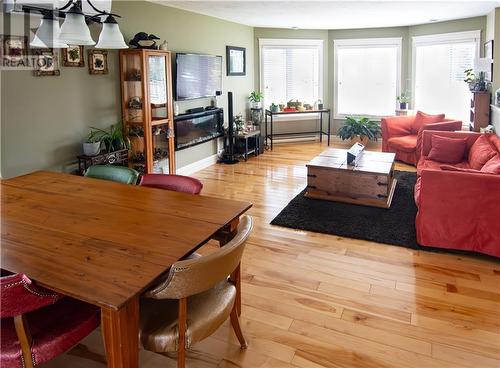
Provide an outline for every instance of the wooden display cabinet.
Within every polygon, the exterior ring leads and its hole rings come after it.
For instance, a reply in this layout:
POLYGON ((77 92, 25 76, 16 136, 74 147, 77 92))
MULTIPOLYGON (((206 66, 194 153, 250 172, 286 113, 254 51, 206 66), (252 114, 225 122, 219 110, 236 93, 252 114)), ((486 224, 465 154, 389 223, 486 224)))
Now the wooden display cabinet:
POLYGON ((131 143, 129 165, 142 173, 175 173, 175 159, 174 146, 172 76, 171 55, 169 51, 141 49, 120 50, 120 72, 123 126, 125 136, 129 138, 131 143))
POLYGON ((470 112, 470 130, 472 131, 479 132, 481 128, 488 126, 490 122, 490 106, 491 94, 487 91, 472 92, 470 112))

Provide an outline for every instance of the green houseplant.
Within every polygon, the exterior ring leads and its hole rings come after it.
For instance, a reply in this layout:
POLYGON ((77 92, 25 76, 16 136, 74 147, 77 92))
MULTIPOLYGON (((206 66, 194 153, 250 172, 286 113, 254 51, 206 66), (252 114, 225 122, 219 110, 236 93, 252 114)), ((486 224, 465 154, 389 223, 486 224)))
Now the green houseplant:
POLYGON ((259 91, 254 91, 252 92, 251 92, 248 98, 251 104, 251 107, 254 108, 262 108, 261 103, 263 99, 263 93, 259 91))
POLYGON ((338 133, 339 137, 343 140, 351 140, 352 143, 359 142, 365 145, 371 140, 376 141, 381 133, 381 128, 376 122, 372 121, 366 117, 364 117, 357 119, 353 117, 347 117, 345 121, 343 126, 339 129, 338 133))
POLYGON ((101 140, 104 142, 107 153, 111 152, 123 149, 123 148, 128 147, 124 136, 123 135, 123 131, 121 123, 117 123, 110 126, 110 128, 106 130, 107 129, 91 128, 101 133, 101 140))
POLYGON ((89 156, 95 156, 99 154, 102 141, 102 132, 93 128, 91 128, 83 144, 83 149, 84 155, 89 156))
POLYGON ((410 101, 410 93, 407 91, 403 91, 400 96, 398 96, 396 100, 398 101, 400 108, 400 109, 404 110, 408 108, 408 105, 410 101))

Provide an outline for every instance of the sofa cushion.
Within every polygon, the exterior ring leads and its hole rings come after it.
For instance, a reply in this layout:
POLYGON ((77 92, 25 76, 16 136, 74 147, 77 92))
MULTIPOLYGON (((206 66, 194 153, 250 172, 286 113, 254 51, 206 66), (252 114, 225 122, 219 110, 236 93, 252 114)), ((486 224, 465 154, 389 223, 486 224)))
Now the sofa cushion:
POLYGON ((486 173, 495 174, 500 175, 500 153, 498 153, 495 155, 488 161, 484 164, 480 171, 486 173))
POLYGON ((431 149, 428 156, 430 160, 446 163, 454 164, 463 161, 464 156, 466 151, 467 143, 467 138, 452 138, 436 135, 431 136, 431 149))
POLYGON ((423 126, 427 124, 437 123, 443 121, 445 118, 445 114, 441 114, 435 115, 426 114, 420 111, 418 111, 412 125, 412 132, 416 134, 420 129, 423 126))
MULTIPOLYGON (((443 166, 443 163, 431 160, 427 157, 425 156, 420 159, 420 160, 417 166, 417 175, 420 176, 422 170, 427 169, 438 170, 442 170, 441 166, 443 166)), ((466 169, 470 169, 470 165, 469 165, 468 161, 463 161, 452 165, 454 166, 454 167, 466 169)))
POLYGON ((419 207, 420 194, 421 190, 421 177, 418 177, 414 188, 414 196, 415 204, 419 207))
POLYGON ((414 152, 416 148, 417 140, 417 135, 407 135, 405 136, 397 137, 393 137, 388 140, 388 146, 395 150, 400 150, 406 152, 414 152))
POLYGON ((490 140, 487 135, 481 135, 474 143, 470 148, 468 158, 471 168, 478 170, 481 170, 484 164, 492 158, 496 154, 495 150, 490 142, 490 140))
POLYGON ((499 153, 500 153, 500 138, 498 135, 494 134, 488 134, 488 138, 490 142, 493 146, 495 150, 499 153))

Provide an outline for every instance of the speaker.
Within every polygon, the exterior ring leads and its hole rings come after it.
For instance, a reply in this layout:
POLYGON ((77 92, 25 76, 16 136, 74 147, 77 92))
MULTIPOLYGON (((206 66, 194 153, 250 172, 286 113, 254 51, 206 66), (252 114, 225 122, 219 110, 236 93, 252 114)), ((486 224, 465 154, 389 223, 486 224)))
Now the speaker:
POLYGON ((235 164, 239 162, 235 157, 234 152, 234 130, 233 126, 234 122, 233 105, 233 96, 232 92, 228 92, 228 118, 229 118, 227 134, 227 144, 225 144, 225 150, 222 157, 219 161, 220 163, 229 164, 235 164))

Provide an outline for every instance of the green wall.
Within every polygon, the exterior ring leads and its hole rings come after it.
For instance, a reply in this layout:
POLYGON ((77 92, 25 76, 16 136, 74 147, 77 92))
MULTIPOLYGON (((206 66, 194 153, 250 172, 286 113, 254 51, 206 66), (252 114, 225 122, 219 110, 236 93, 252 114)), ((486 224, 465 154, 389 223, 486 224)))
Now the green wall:
MULTIPOLYGON (((482 30, 482 43, 485 39, 486 25, 486 16, 472 18, 405 27, 397 27, 362 29, 330 30, 328 31, 306 30, 279 29, 259 28, 255 28, 255 65, 259 65, 259 59, 258 38, 300 38, 323 39, 325 42, 325 69, 324 73, 325 77, 324 86, 324 102, 327 106, 332 108, 333 104, 334 66, 334 53, 333 40, 338 39, 363 38, 402 37, 402 74, 401 83, 403 90, 406 84, 410 89, 411 81, 411 64, 412 60, 411 51, 411 38, 415 36, 465 31, 472 30, 482 30), (326 36, 324 32, 328 32, 326 36)), ((333 120, 332 131, 336 131, 343 121, 339 120, 333 120)), ((315 124, 312 122, 301 123, 304 129, 311 128, 304 126, 315 124)), ((258 71, 256 73, 256 87, 260 85, 258 71)))
MULTIPOLYGON (((31 71, 1 71, 1 176, 6 178, 41 169, 64 171, 73 171, 77 153, 81 154, 81 143, 90 126, 106 127, 121 120, 119 77, 117 51, 109 50, 109 75, 88 75, 87 63, 85 68, 61 68, 61 75, 57 77, 34 77, 31 71)), ((254 28, 144 1, 114 2, 113 10, 121 15, 120 26, 127 42, 138 31, 152 33, 168 41, 170 50, 223 55, 225 76, 225 45, 247 47, 247 76, 223 77, 223 92, 234 91, 235 113, 246 111, 248 94, 254 87, 254 28)), ((213 141, 179 152, 176 156, 178 168, 207 157, 216 153, 217 143, 213 141)), ((22 18, 13 15, 11 34, 23 34, 22 18)), ((192 106, 206 106, 211 101, 204 99, 179 104, 181 111, 192 106)), ((101 26, 93 25, 92 30, 96 41, 101 26)), ((31 27, 37 27, 39 20, 33 19, 31 27)), ((222 96, 221 101, 224 108, 228 97, 222 96)))

